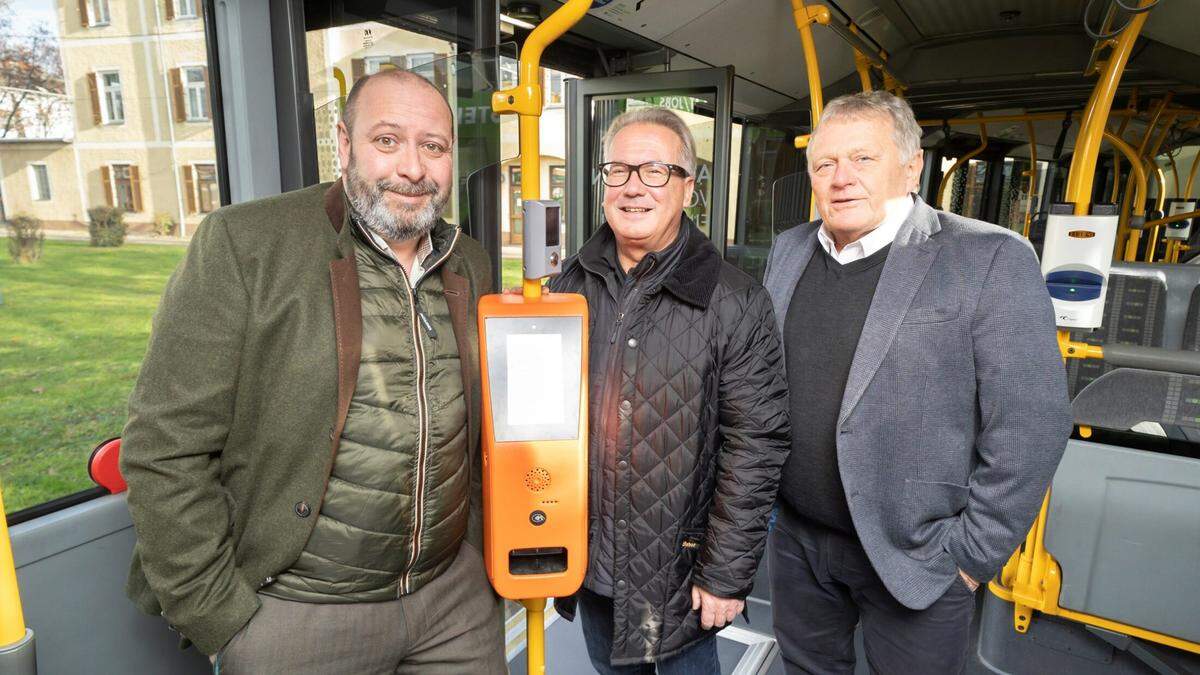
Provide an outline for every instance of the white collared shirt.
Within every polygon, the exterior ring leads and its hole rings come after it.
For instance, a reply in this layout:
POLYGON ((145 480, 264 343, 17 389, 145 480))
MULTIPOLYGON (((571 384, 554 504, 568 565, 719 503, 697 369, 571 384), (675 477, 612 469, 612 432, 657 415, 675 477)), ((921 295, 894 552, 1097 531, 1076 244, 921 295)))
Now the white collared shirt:
POLYGON ((838 251, 824 224, 818 229, 817 238, 824 250, 839 264, 844 265, 870 256, 891 243, 895 238, 901 226, 908 217, 915 204, 911 194, 889 200, 885 204, 885 217, 878 226, 859 239, 847 245, 838 251))
MULTIPOLYGON (((423 263, 433 251, 431 236, 427 231, 419 241, 415 254, 411 270, 407 275, 410 286, 414 289, 425 273, 423 263)), ((365 227, 361 229, 370 237, 372 243, 378 251, 400 265, 400 262, 386 241, 380 235, 365 227)))

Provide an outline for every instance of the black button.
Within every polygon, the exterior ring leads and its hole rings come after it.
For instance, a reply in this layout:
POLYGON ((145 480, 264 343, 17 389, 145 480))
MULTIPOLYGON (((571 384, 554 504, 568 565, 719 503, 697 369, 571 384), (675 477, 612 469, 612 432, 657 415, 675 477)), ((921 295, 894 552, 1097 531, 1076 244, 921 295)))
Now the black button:
POLYGON ((627 342, 628 346, 631 348, 636 348, 638 345, 638 340, 635 338, 630 338, 627 342))
POLYGON ((620 528, 625 528, 627 525, 627 521, 623 519, 619 519, 616 524, 620 528))
POLYGON ((628 462, 625 460, 620 460, 617 465, 619 469, 624 469, 628 468, 628 462))
POLYGON ((631 411, 632 405, 629 400, 623 400, 620 404, 620 410, 627 413, 631 411))
POLYGON ((311 507, 304 501, 295 503, 294 510, 297 516, 303 518, 307 518, 311 513, 311 507))
POLYGON ((531 513, 530 517, 530 521, 534 526, 539 526, 545 523, 547 519, 547 515, 543 511, 539 510, 536 510, 531 513))

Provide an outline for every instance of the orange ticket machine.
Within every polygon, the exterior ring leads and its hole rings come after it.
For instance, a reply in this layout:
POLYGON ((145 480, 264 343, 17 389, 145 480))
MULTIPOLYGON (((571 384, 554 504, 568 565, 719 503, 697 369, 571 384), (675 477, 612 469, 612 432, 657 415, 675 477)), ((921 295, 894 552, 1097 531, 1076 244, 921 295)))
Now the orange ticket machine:
POLYGON ((491 584, 502 597, 517 600, 573 595, 582 583, 587 563, 587 374, 588 307, 581 294, 537 293, 482 296, 478 308, 483 395, 483 447, 484 557, 491 584))

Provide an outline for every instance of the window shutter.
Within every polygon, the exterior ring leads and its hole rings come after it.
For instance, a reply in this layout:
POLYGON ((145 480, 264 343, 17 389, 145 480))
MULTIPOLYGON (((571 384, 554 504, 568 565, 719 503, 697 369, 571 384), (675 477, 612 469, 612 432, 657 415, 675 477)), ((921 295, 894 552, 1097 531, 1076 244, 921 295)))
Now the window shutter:
POLYGON ((351 86, 365 75, 365 63, 364 59, 351 59, 352 73, 352 79, 351 86))
POLYGON ((87 74, 86 78, 88 85, 92 108, 92 117, 94 125, 98 126, 102 124, 102 117, 100 105, 100 99, 98 87, 98 74, 93 72, 87 74))
POLYGON ((130 165, 130 175, 131 191, 133 199, 133 212, 140 212, 143 210, 140 175, 139 169, 137 165, 130 165))
POLYGON ((167 21, 171 21, 175 19, 175 0, 164 0, 165 10, 165 16, 167 21))
POLYGON ((110 207, 115 206, 111 170, 110 166, 105 165, 101 167, 101 173, 105 202, 110 207))
POLYGON ((186 205, 188 214, 197 212, 196 204, 195 183, 193 172, 193 168, 190 164, 183 167, 184 185, 186 196, 186 205))
POLYGON ((172 68, 168 70, 172 93, 172 99, 173 115, 175 122, 182 122, 186 121, 187 117, 185 106, 185 100, 182 82, 181 68, 172 68))
POLYGON ((88 9, 88 0, 79 0, 78 5, 79 5, 80 21, 81 26, 85 28, 90 27, 90 23, 88 9))

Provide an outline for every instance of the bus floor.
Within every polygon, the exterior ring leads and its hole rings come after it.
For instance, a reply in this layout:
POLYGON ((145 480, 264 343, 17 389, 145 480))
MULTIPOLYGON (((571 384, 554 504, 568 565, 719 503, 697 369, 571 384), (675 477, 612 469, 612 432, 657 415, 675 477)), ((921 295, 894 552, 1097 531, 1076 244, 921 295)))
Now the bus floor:
MULTIPOLYGON (((765 558, 756 577, 755 587, 749 599, 749 623, 742 615, 718 635, 718 654, 723 675, 785 675, 783 661, 773 636, 768 575, 765 558)), ((554 615, 546 631, 546 673, 593 673, 587 654, 581 627, 579 621, 569 622, 554 615)), ((976 609, 972 622, 969 653, 966 675, 983 675, 993 673, 978 659, 977 646, 983 595, 982 588, 977 595, 976 609)), ((855 675, 870 675, 863 648, 861 629, 854 635, 857 660, 855 675)), ((526 653, 522 650, 509 659, 510 675, 526 675, 526 653)), ((553 609, 548 609, 547 614, 553 614, 553 609)))

